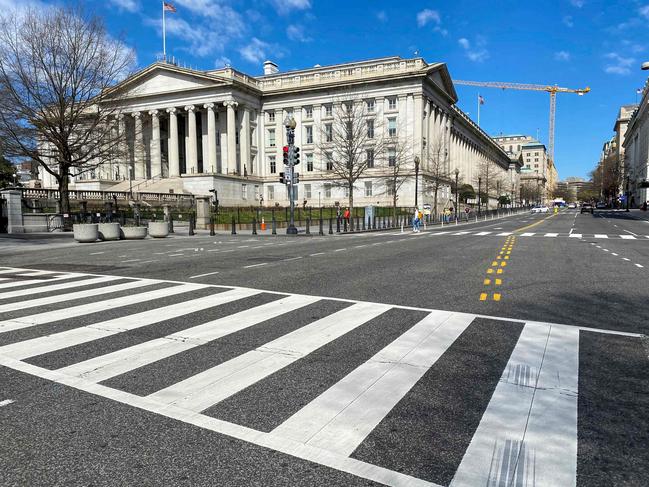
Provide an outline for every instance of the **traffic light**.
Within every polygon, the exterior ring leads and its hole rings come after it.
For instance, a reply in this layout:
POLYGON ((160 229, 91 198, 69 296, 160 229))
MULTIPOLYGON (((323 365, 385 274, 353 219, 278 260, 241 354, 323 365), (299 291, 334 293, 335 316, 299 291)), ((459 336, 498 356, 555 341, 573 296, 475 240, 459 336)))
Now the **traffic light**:
POLYGON ((289 164, 289 146, 283 146, 283 164, 288 166, 289 164))
POLYGON ((295 172, 294 171, 293 180, 293 184, 298 184, 299 182, 299 173, 295 172))
POLYGON ((300 162, 300 153, 299 155, 300 150, 298 146, 297 148, 296 145, 293 149, 293 165, 298 165, 300 162))
POLYGON ((284 172, 280 172, 279 175, 279 182, 285 184, 286 184, 287 180, 286 182, 285 174, 284 172))

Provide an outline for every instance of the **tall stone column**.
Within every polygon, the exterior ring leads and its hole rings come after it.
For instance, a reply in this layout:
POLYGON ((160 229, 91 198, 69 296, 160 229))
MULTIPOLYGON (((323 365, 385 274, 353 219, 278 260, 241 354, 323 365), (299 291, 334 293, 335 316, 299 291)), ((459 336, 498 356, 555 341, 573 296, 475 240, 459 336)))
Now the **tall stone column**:
POLYGON ((198 170, 197 141, 196 123, 195 106, 192 105, 184 107, 188 114, 188 142, 186 170, 186 174, 196 174, 198 170))
POLYGON ((118 163, 119 178, 122 179, 129 178, 128 167, 129 169, 129 154, 127 140, 125 114, 118 114, 118 128, 119 138, 118 149, 119 165, 118 163))
POLYGON ((134 128, 135 141, 134 146, 134 179, 142 179, 146 177, 146 173, 144 151, 144 138, 141 112, 134 112, 132 115, 135 121, 134 128))
POLYGON ((240 143, 241 167, 242 174, 252 174, 252 168, 250 164, 251 157, 250 146, 250 113, 248 107, 242 107, 243 112, 242 117, 242 128, 239 139, 240 143))
POLYGON ((423 123, 423 98, 421 94, 415 94, 414 97, 414 135, 414 156, 417 156, 425 164, 422 151, 423 123))
POLYGON ((151 115, 152 128, 151 151, 151 179, 162 176, 162 160, 161 153, 160 130, 159 110, 153 110, 148 113, 151 115))
POLYGON ((221 174, 227 173, 227 118, 225 113, 221 112, 218 118, 218 122, 220 134, 219 133, 220 141, 220 163, 217 171, 221 174))
POLYGON ((215 107, 214 103, 208 103, 203 106, 207 109, 208 143, 207 171, 205 167, 205 157, 203 157, 204 165, 203 170, 204 172, 216 172, 217 161, 216 142, 216 120, 214 108, 215 107))
POLYGON ((236 120, 235 109, 239 104, 231 99, 230 101, 223 102, 227 109, 227 163, 224 169, 225 174, 236 169, 236 120))
POLYGON ((169 139, 168 150, 169 172, 169 177, 180 177, 179 150, 178 129, 176 108, 168 108, 167 111, 169 114, 169 139))

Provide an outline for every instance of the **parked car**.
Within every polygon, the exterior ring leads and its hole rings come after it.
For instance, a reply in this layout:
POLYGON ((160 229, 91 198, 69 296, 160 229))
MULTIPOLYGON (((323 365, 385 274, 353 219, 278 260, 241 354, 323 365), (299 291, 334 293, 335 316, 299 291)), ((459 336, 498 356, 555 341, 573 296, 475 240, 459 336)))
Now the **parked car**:
POLYGON ((569 209, 575 209, 577 208, 577 204, 573 202, 574 203, 569 203, 568 206, 569 209))
POLYGON ((531 209, 531 213, 547 213, 549 212, 549 208, 548 207, 544 205, 539 205, 541 206, 536 206, 531 209))
POLYGON ((583 202, 581 206, 580 213, 590 212, 592 214, 594 213, 594 209, 592 204, 587 202, 583 202))
POLYGON ((599 209, 606 209, 607 207, 606 203, 602 202, 598 202, 596 205, 596 208, 599 209))

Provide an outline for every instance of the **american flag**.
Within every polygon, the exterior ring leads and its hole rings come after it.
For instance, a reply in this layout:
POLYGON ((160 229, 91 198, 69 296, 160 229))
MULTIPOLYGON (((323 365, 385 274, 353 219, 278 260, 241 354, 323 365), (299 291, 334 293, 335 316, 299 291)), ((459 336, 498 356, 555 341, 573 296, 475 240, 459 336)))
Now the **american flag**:
POLYGON ((172 12, 176 13, 176 9, 174 5, 170 3, 166 2, 163 2, 163 10, 172 12))
POLYGON ((480 105, 484 105, 485 103, 485 102, 484 98, 480 95, 478 95, 478 100, 480 105))

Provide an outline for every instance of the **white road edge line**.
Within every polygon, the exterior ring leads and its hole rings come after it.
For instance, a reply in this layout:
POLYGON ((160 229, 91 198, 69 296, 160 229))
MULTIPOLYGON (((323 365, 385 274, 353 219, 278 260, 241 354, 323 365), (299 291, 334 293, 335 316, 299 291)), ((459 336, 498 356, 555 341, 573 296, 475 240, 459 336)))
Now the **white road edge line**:
POLYGON ((217 274, 220 272, 218 271, 213 271, 215 272, 211 272, 202 274, 189 277, 189 279, 194 279, 211 275, 217 274))

